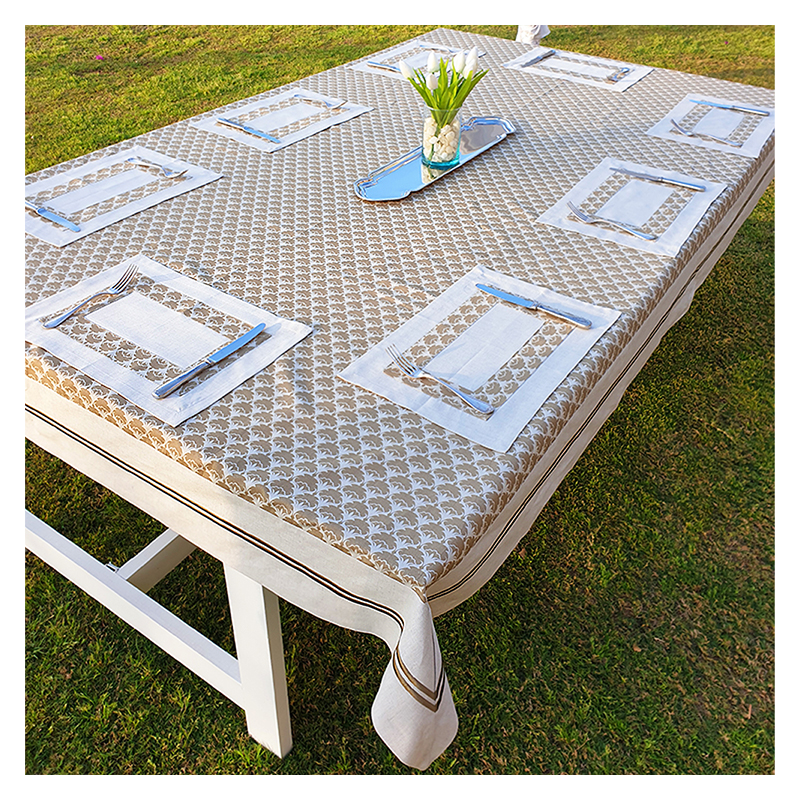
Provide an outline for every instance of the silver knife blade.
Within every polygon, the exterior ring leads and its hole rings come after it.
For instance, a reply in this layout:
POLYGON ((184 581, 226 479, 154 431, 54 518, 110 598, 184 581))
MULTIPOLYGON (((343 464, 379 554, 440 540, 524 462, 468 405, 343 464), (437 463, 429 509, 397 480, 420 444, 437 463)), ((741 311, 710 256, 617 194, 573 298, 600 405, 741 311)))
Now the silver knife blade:
POLYGON ((205 357, 201 362, 155 390, 152 395, 158 399, 166 397, 203 370, 220 362, 241 348, 253 339, 265 329, 265 323, 260 323, 234 341, 229 343, 213 353, 205 357))
POLYGON ((399 67, 390 64, 368 60, 366 63, 369 66, 376 68, 384 69, 398 73, 400 72, 399 67))
POLYGON ((578 316, 545 306, 529 299, 523 298, 503 291, 495 287, 482 284, 476 284, 477 288, 500 299, 532 310, 541 312, 584 329, 588 329, 592 327, 592 322, 578 316))
POLYGON ((746 113, 750 113, 766 117, 771 115, 770 112, 745 106, 718 103, 705 100, 691 99, 691 102, 698 104, 705 105, 721 109, 738 111, 746 113))
POLYGON ((540 54, 532 59, 528 60, 523 64, 519 66, 523 68, 540 62, 545 59, 553 55, 557 52, 553 49, 552 49, 540 54))
POLYGON ((705 191, 707 187, 686 181, 661 176, 653 175, 621 167, 611 166, 610 169, 632 177, 655 182, 669 184, 698 191, 705 191))
POLYGON ((37 214, 48 220, 67 228, 75 232, 80 232, 80 227, 69 220, 44 207, 38 207, 33 203, 25 199, 25 206, 37 214))
POLYGON ((217 122, 242 131, 255 136, 265 139, 274 143, 281 144, 280 139, 247 125, 225 118, 217 118, 217 122))

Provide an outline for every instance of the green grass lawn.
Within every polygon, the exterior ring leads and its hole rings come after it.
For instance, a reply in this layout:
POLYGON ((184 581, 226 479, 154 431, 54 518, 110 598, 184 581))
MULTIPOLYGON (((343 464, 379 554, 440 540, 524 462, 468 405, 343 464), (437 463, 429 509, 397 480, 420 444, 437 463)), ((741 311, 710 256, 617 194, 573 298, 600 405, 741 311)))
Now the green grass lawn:
MULTIPOLYGON (((687 315, 667 334, 614 413, 489 585, 436 623, 461 725, 454 743, 430 768, 430 774, 772 774, 774 768, 774 187, 769 188, 701 289, 687 315)), ((243 711, 35 558, 26 554, 26 773, 35 774, 410 774, 372 730, 370 707, 389 653, 374 637, 336 628, 282 602, 282 617, 295 749, 282 761, 247 737, 243 711)), ((428 30, 430 26, 297 27, 289 26, 31 26, 26 29, 26 170, 30 172, 370 53, 428 30)), ((549 46, 774 88, 774 29, 770 27, 553 26, 549 46)), ((30 443, 26 443, 26 507, 103 561, 120 563, 163 529, 153 520, 30 443)), ((221 565, 197 551, 150 594, 221 646, 234 652, 221 565)), ((467 30, 514 39, 515 26, 467 26, 467 30)))

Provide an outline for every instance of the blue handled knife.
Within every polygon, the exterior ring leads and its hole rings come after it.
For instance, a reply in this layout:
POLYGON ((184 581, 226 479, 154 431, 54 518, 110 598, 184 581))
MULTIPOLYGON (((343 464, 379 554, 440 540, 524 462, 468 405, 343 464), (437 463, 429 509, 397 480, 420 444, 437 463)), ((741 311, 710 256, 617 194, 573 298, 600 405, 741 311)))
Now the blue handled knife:
POLYGON ((477 288, 502 300, 522 307, 543 313, 581 328, 588 329, 592 327, 591 321, 582 318, 547 306, 542 305, 534 301, 511 294, 505 292, 495 287, 482 284, 476 284, 477 288))
POLYGON ((237 351, 253 339, 265 329, 265 323, 260 323, 245 334, 204 358, 201 362, 160 387, 153 392, 153 396, 159 399, 166 397, 203 370, 220 362, 237 351))
POLYGON ((69 220, 44 207, 38 207, 33 203, 25 199, 25 206, 40 216, 75 232, 80 232, 80 227, 69 220))

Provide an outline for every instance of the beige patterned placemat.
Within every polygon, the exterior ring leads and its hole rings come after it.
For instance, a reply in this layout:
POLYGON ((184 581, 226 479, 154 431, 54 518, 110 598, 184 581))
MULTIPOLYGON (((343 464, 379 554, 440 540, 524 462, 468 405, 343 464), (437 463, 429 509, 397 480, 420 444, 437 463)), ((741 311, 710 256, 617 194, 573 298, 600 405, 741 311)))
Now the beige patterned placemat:
POLYGON ((176 426, 218 400, 272 362, 311 332, 311 327, 278 316, 176 272, 146 256, 139 254, 27 308, 25 317, 26 341, 44 348, 171 426, 176 426), (179 391, 162 399, 155 399, 152 391, 181 373, 191 363, 195 363, 263 321, 268 329, 231 357, 209 368, 179 391), (41 322, 115 282, 132 263, 139 269, 136 279, 124 297, 102 297, 54 329, 45 329, 41 322), (160 324, 164 336, 184 336, 186 353, 181 354, 180 341, 160 342, 149 324, 151 320, 160 324), (135 318, 150 304, 157 304, 161 310, 144 321, 135 318), (197 335, 198 326, 209 330, 203 338, 197 335), (114 313, 120 318, 116 324, 111 318, 114 313))
POLYGON ((275 152, 308 137, 372 110, 369 106, 362 105, 303 89, 286 91, 273 97, 263 98, 227 111, 215 111, 190 123, 195 127, 242 143, 267 152, 275 152), (274 141, 232 127, 228 124, 220 122, 220 118, 247 126, 271 137, 274 141))
POLYGON ((611 158, 606 158, 539 218, 540 222, 660 255, 671 256, 676 255, 709 207, 727 187, 723 184, 648 165, 611 158), (607 224, 592 224, 580 221, 569 209, 569 202, 588 213, 608 217, 622 223, 635 226, 657 238, 650 240, 642 239, 607 224), (688 181, 706 189, 701 191, 665 184, 644 181, 614 171, 614 166, 655 176, 688 181))
POLYGON ((687 95, 648 131, 650 135, 688 145, 754 158, 759 155, 764 144, 775 130, 775 108, 767 106, 748 104, 751 108, 766 112, 768 116, 705 105, 696 101, 706 101, 723 105, 737 105, 733 100, 693 93, 687 95), (673 121, 689 132, 697 135, 688 136, 679 132, 673 125, 673 121), (708 134, 731 143, 729 144, 708 138, 708 134))
POLYGON ((652 67, 551 49, 541 45, 502 65, 504 67, 526 73, 539 75, 598 87, 609 91, 623 92, 653 71, 652 67), (543 56, 545 56, 531 65, 531 60, 543 56))
POLYGON ((102 157, 58 175, 28 184, 25 188, 25 198, 38 206, 42 206, 64 216, 80 228, 77 233, 41 217, 31 210, 25 210, 25 231, 51 244, 62 247, 147 208, 221 178, 221 174, 178 159, 172 159, 159 152, 137 145, 113 155, 102 157), (161 165, 181 175, 169 177, 160 169, 161 165), (131 163, 130 158, 151 162, 154 166, 131 163))
POLYGON ((619 316, 618 311, 584 303, 478 265, 392 334, 342 371, 339 377, 386 398, 455 433, 499 452, 506 452, 520 432, 554 390, 619 316), (473 410, 450 391, 433 381, 407 378, 394 363, 386 348, 393 346, 415 363, 435 370, 435 362, 458 342, 460 350, 469 349, 484 362, 474 371, 468 353, 456 358, 454 370, 446 375, 436 372, 496 409, 489 417, 473 410), (476 288, 480 282, 593 321, 591 329, 583 330, 515 306, 509 306, 476 288), (503 346, 515 324, 507 316, 517 315, 516 327, 529 326, 529 335, 512 347, 503 346), (506 312, 486 324, 495 308, 506 312))

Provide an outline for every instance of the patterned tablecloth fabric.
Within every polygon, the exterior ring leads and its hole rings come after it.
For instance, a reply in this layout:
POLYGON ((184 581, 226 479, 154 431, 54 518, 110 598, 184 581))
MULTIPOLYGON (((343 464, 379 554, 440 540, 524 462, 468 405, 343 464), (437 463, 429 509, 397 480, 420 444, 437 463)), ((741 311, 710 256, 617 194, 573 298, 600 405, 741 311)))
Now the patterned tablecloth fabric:
MULTIPOLYGON (((253 378, 177 428, 171 428, 38 347, 26 346, 26 375, 260 511, 291 524, 298 542, 321 542, 355 565, 362 587, 365 574, 386 590, 386 615, 400 618, 392 632, 362 624, 385 638, 393 653, 372 715, 378 731, 403 761, 424 769, 455 735, 455 716, 435 641, 432 617, 446 609, 429 603, 443 579, 476 549, 486 549, 485 537, 591 392, 608 372, 724 217, 740 203, 754 173, 773 158, 774 137, 769 138, 756 159, 648 135, 648 130, 690 92, 774 108, 773 91, 656 68, 620 94, 500 67, 529 48, 529 44, 438 29, 423 40, 486 51, 480 65, 491 70, 467 99, 466 113, 510 119, 517 131, 482 155, 426 189, 397 202, 365 203, 353 192, 354 181, 420 144, 420 100, 408 82, 341 66, 290 84, 374 109, 274 153, 266 153, 182 121, 27 177, 29 183, 137 144, 222 174, 221 179, 161 203, 60 249, 27 234, 26 288, 28 305, 138 253, 285 318, 312 325, 313 333, 253 378), (505 454, 477 445, 339 377, 338 373, 392 333, 478 264, 590 304, 620 310, 620 317, 556 389, 505 454), (538 222, 538 218, 608 157, 726 184, 675 257, 538 222)), ((231 114, 254 99, 250 96, 219 110, 231 114)), ((305 604, 313 613, 320 601, 310 598, 305 604)), ((282 86, 260 96, 270 97, 287 90, 282 86)), ((288 599, 304 605, 301 593, 288 599)))

